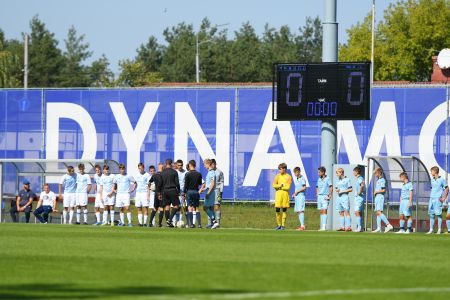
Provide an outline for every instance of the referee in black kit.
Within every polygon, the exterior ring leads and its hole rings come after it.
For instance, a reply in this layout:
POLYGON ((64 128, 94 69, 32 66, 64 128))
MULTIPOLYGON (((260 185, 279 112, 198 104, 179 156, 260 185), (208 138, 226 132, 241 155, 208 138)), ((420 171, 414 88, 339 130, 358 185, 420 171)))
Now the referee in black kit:
POLYGON ((177 212, 179 208, 180 202, 179 198, 180 192, 180 187, 178 175, 177 171, 173 170, 172 163, 173 163, 172 159, 166 159, 165 164, 165 168, 161 174, 162 180, 162 190, 163 204, 165 208, 165 216, 168 227, 174 227, 172 220, 174 216, 177 212), (170 205, 172 205, 172 210, 170 213, 170 205))

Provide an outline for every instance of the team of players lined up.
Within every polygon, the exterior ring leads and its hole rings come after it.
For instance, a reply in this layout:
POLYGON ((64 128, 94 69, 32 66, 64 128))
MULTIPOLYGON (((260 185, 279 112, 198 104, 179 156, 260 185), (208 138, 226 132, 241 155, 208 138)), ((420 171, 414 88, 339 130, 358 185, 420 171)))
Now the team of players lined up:
POLYGON ((220 205, 224 183, 223 172, 216 167, 216 162, 213 158, 204 160, 204 165, 208 172, 204 182, 201 175, 196 169, 196 163, 193 159, 186 165, 187 171, 183 167, 183 161, 177 160, 174 165, 171 159, 167 159, 164 163, 159 163, 156 171, 154 166, 150 166, 147 174, 143 163, 138 164, 139 173, 136 178, 126 173, 125 165, 119 164, 119 174, 111 174, 108 165, 103 165, 103 173, 100 165, 95 166, 94 184, 92 184, 90 176, 85 173, 85 168, 83 164, 78 165, 79 172, 75 173, 74 168, 69 166, 66 173, 61 179, 59 186, 59 199, 63 199, 64 210, 62 214, 63 224, 72 224, 74 215, 76 212, 76 224, 81 224, 81 212, 83 212, 83 224, 88 224, 88 194, 93 186, 96 197, 94 206, 96 221, 95 225, 106 225, 115 226, 115 208, 119 208, 119 219, 118 226, 125 226, 125 214, 127 219, 127 225, 132 227, 132 216, 130 208, 130 194, 136 191, 135 200, 139 226, 161 227, 165 216, 167 227, 184 226, 182 209, 186 215, 186 225, 191 228, 197 227, 201 228, 201 214, 199 210, 200 194, 205 192, 204 201, 204 209, 208 217, 209 224, 205 227, 214 229, 220 226, 220 205), (159 215, 156 223, 156 215, 159 215))
MULTIPOLYGON (((306 180, 303 176, 299 167, 294 167, 294 179, 287 172, 287 165, 283 163, 278 166, 279 172, 275 177, 272 185, 275 190, 275 203, 277 230, 284 230, 288 210, 290 203, 290 197, 289 192, 293 181, 295 188, 292 197, 295 201, 294 211, 298 214, 300 225, 297 230, 305 230, 305 221, 304 217, 305 205, 306 180)), ((349 193, 354 192, 354 207, 356 222, 356 231, 360 233, 363 229, 361 215, 364 208, 366 193, 364 179, 361 174, 361 168, 357 166, 353 170, 353 174, 356 180, 356 186, 352 186, 349 178, 345 177, 343 168, 336 169, 336 180, 334 185, 337 196, 334 203, 339 216, 340 227, 339 231, 352 231, 351 224, 349 193)), ((431 191, 428 208, 428 212, 430 219, 430 227, 428 234, 434 233, 435 216, 438 221, 438 234, 442 233, 442 219, 443 207, 449 193, 449 189, 445 180, 439 176, 439 168, 435 166, 430 169, 431 173, 431 191)), ((399 211, 399 220, 400 230, 396 233, 411 233, 413 223, 412 218, 413 184, 409 180, 407 172, 402 172, 399 176, 403 184, 401 189, 399 211)), ((318 180, 316 186, 317 208, 320 212, 320 231, 326 231, 329 202, 332 197, 333 185, 326 173, 325 167, 318 167, 318 180)), ((386 223, 384 233, 391 231, 393 227, 383 213, 386 189, 386 182, 381 168, 377 168, 374 173, 377 179, 374 189, 374 209, 376 214, 377 226, 373 233, 381 232, 382 222, 386 223)), ((450 233, 450 211, 446 216, 447 233, 450 233)))

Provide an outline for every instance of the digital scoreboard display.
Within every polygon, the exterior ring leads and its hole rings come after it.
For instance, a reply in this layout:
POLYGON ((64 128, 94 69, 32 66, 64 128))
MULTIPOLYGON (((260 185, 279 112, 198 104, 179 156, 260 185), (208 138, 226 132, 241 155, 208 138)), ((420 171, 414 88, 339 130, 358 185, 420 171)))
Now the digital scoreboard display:
POLYGON ((283 121, 292 120, 369 120, 371 116, 370 95, 370 62, 356 63, 350 63, 340 62, 338 63, 283 64, 274 64, 273 103, 273 120, 283 121))

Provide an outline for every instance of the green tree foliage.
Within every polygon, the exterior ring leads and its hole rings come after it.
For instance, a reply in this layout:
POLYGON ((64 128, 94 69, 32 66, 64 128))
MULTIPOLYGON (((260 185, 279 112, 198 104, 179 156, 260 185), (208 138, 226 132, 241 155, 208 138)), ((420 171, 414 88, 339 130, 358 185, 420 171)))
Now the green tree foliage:
POLYGON ((4 32, 0 29, 0 87, 3 88, 7 87, 11 88, 18 87, 22 86, 22 82, 23 54, 23 46, 16 40, 6 40, 4 36, 4 32))
POLYGON ((89 68, 83 64, 85 60, 92 56, 92 52, 88 50, 89 48, 89 44, 84 42, 85 36, 83 35, 77 36, 77 31, 72 25, 68 32, 67 39, 65 39, 65 43, 64 62, 59 85, 65 87, 85 87, 90 85, 89 68))
POLYGON ((143 44, 139 47, 137 51, 137 55, 134 61, 141 63, 147 72, 159 72, 161 67, 162 62, 162 58, 164 47, 160 45, 155 37, 152 36, 148 39, 147 43, 143 44))
MULTIPOLYGON (((445 0, 410 0, 406 1, 398 1, 390 5, 384 13, 383 20, 379 22, 376 28, 375 51, 375 65, 374 74, 375 80, 394 80, 425 81, 429 80, 432 70, 431 56, 437 54, 440 49, 447 47, 450 43, 450 2, 445 0)), ((349 39, 347 44, 340 45, 339 56, 341 61, 352 60, 370 60, 371 30, 371 15, 369 14, 365 19, 348 30, 349 39)))
POLYGON ((29 83, 30 87, 54 87, 61 86, 61 76, 64 65, 64 58, 61 51, 58 47, 58 42, 55 38, 53 33, 48 30, 43 22, 36 16, 30 21, 31 33, 31 42, 29 48, 29 83))
POLYGON ((100 58, 92 62, 91 66, 89 68, 89 82, 92 87, 109 87, 114 86, 114 76, 113 72, 109 68, 110 63, 104 54, 100 58))
POLYGON ((121 72, 118 78, 114 84, 118 86, 133 87, 145 86, 154 83, 158 83, 163 81, 158 72, 148 72, 145 67, 141 62, 137 62, 132 60, 121 60, 119 64, 121 72))

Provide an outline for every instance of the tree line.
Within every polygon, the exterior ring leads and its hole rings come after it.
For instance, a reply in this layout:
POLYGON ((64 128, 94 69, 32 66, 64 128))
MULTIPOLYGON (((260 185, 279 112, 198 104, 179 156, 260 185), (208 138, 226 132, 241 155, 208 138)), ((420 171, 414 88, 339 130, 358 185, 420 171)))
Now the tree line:
MULTIPOLYGON (((206 18, 202 20, 199 31, 195 31, 193 24, 180 23, 163 31, 164 42, 160 42, 152 35, 137 48, 134 58, 119 60, 119 74, 115 74, 111 71, 109 59, 104 55, 89 64, 85 63, 93 54, 83 34, 79 35, 73 25, 69 30, 61 48, 54 35, 36 15, 30 22, 29 67, 29 87, 83 87, 142 86, 163 82, 196 82, 195 65, 196 39, 200 41, 200 82, 271 82, 273 74, 273 62, 320 62, 322 51, 322 25, 319 18, 306 18, 305 23, 295 30, 283 25, 277 29, 266 24, 262 34, 258 35, 250 23, 244 23, 230 38, 226 29, 221 29, 214 25, 206 18)), ((431 56, 436 54, 441 49, 450 46, 450 2, 445 0, 398 0, 387 8, 375 27, 375 80, 394 80, 425 81, 429 79, 431 72, 431 56)), ((0 28, 0 87, 23 87, 23 39, 7 39, 0 28)), ((339 61, 370 61, 371 45, 371 12, 364 19, 347 30, 348 42, 339 45, 339 61)))

